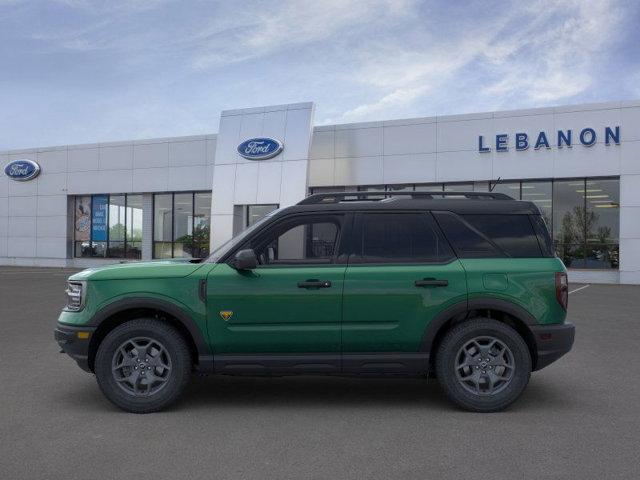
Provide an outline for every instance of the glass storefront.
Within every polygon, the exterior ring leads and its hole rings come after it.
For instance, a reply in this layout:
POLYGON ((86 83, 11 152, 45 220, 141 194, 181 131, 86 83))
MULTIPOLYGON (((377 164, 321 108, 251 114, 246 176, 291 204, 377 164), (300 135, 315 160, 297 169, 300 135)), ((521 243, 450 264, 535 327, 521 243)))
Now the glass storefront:
POLYGON ((177 258, 181 257, 192 258, 203 258, 209 255, 211 192, 182 192, 178 193, 171 193, 153 194, 153 218, 154 224, 153 233, 153 258, 177 258))
POLYGON ((98 195, 76 196, 74 202, 74 257, 93 257, 137 259, 141 259, 142 229, 142 194, 129 194, 109 195, 98 195))
POLYGON ((580 178, 567 180, 509 180, 497 182, 435 183, 429 184, 346 187, 320 187, 311 189, 311 193, 343 192, 352 190, 365 191, 444 191, 448 192, 467 191, 485 192, 490 190, 499 193, 503 193, 515 199, 530 201, 537 205, 552 236, 557 254, 569 269, 617 269, 619 261, 619 178, 580 178))
POLYGON ((619 181, 615 179, 580 179, 554 182, 553 195, 553 238, 559 255, 569 268, 603 269, 618 268, 619 258, 619 181))
MULTIPOLYGON (((556 180, 508 180, 497 182, 482 182, 382 185, 351 187, 320 187, 311 189, 311 193, 350 191, 385 191, 389 197, 395 192, 426 191, 455 192, 466 191, 503 193, 515 199, 531 201, 537 205, 551 234, 556 252, 569 269, 617 269, 619 265, 619 223, 620 183, 618 178, 579 178, 556 180)), ((140 259, 142 255, 143 227, 143 194, 99 194, 74 197, 74 257, 140 259)), ((153 194, 153 225, 152 252, 153 258, 203 258, 209 255, 211 211, 211 192, 177 192, 153 194)), ((246 205, 246 227, 251 225, 279 206, 278 205, 246 205)))
POLYGON ((265 204, 263 205, 246 205, 246 223, 245 227, 248 227, 252 225, 274 210, 278 209, 278 204, 265 204))

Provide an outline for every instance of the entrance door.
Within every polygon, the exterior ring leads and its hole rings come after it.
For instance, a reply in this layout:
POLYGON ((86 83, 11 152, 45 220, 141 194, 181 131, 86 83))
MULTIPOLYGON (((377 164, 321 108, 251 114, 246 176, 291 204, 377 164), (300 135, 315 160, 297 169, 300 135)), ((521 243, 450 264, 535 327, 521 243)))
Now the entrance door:
POLYGON ((426 355, 420 352, 421 339, 431 320, 437 313, 453 304, 466 301, 467 289, 464 269, 439 230, 429 212, 372 212, 357 214, 354 228, 354 252, 350 258, 345 277, 343 303, 343 367, 345 371, 387 370, 391 372, 426 371, 426 355))
MULTIPOLYGON (((219 359, 221 354, 236 355, 272 355, 264 362, 275 361, 272 354, 317 354, 332 353, 336 359, 326 368, 339 369, 343 283, 346 265, 338 263, 338 253, 345 215, 335 214, 312 215, 294 214, 280 220, 266 231, 247 241, 240 249, 253 248, 260 264, 254 271, 237 271, 226 264, 217 265, 209 274, 207 282, 207 302, 209 333, 215 356, 219 359)), ((262 360, 254 358, 249 363, 261 364, 262 360)))

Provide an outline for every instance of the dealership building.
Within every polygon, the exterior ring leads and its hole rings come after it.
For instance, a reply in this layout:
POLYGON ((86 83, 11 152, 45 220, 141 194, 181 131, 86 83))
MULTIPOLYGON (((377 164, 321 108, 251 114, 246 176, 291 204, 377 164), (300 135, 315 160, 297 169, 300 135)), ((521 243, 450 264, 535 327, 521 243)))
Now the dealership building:
POLYGON ((640 100, 609 103, 315 126, 313 102, 222 111, 217 134, 37 148, 0 152, 0 261, 1 265, 83 267, 123 261, 203 256, 275 208, 292 205, 314 192, 385 190, 390 196, 395 191, 495 191, 535 203, 544 215, 558 254, 569 268, 571 281, 614 283, 640 283, 640 100))

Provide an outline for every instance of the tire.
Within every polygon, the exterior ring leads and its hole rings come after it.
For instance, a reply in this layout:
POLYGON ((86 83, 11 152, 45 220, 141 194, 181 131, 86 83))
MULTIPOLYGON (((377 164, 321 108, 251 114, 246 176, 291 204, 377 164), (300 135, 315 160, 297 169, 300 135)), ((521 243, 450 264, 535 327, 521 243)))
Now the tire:
POLYGON ((192 362, 188 345, 180 332, 170 325, 161 321, 143 318, 129 321, 117 327, 107 334, 98 348, 95 360, 95 373, 99 387, 108 400, 121 409, 133 413, 149 413, 161 410, 174 403, 184 391, 191 377, 192 362))
POLYGON ((493 412, 502 410, 509 406, 521 395, 528 383, 532 367, 531 356, 527 345, 521 336, 512 327, 492 319, 476 318, 457 325, 447 332, 436 353, 436 372, 438 380, 448 398, 463 409, 475 412, 493 412))

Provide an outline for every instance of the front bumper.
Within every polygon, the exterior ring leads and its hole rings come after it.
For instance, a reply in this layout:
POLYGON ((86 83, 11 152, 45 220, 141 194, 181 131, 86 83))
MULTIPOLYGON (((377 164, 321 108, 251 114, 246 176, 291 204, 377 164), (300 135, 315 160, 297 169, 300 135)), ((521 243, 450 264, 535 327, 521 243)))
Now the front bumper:
POLYGON ((76 361, 79 366, 87 372, 91 372, 89 365, 88 358, 90 343, 96 328, 94 327, 80 327, 70 326, 58 323, 54 333, 54 337, 63 352, 67 354, 76 361))
POLYGON ((571 322, 558 325, 539 325, 531 327, 537 350, 537 359, 534 370, 539 370, 549 365, 570 351, 573 345, 575 336, 575 327, 571 322))

